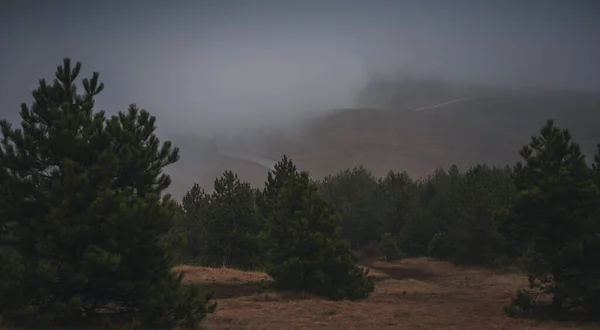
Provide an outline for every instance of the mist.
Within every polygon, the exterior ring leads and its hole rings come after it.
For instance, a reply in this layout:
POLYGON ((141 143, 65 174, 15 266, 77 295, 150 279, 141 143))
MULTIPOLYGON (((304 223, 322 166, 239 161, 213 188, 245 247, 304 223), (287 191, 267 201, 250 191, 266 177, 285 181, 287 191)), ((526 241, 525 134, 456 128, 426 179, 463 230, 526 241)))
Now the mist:
MULTIPOLYGON (((217 169, 206 175, 209 186, 215 174, 229 164, 203 162, 212 156, 201 151, 203 141, 214 141, 243 150, 249 140, 265 140, 265 136, 294 136, 307 121, 332 110, 357 106, 357 94, 376 76, 423 78, 475 85, 497 85, 513 89, 526 88, 574 89, 600 91, 600 3, 593 0, 563 1, 546 0, 516 1, 439 0, 373 1, 300 1, 287 3, 274 1, 195 1, 187 0, 159 1, 97 2, 69 1, 53 2, 4 0, 0 5, 0 117, 17 122, 20 102, 31 102, 31 92, 42 78, 52 79, 57 65, 66 57, 83 63, 82 77, 98 71, 106 89, 98 96, 97 105, 112 115, 133 103, 157 116, 159 136, 175 141, 182 149, 182 158, 173 171, 175 180, 187 188, 201 167, 217 169)), ((415 109, 449 101, 420 92, 415 109)), ((456 98, 472 96, 461 92, 456 98)))
POLYGON ((487 2, 485 6, 476 1, 376 1, 369 4, 357 1, 333 1, 287 4, 265 1, 244 2, 175 1, 167 5, 159 2, 102 3, 93 5, 64 1, 59 5, 10 1, 3 1, 2 6, 2 69, 0 97, 3 117, 15 117, 20 102, 31 100, 29 95, 40 77, 51 77, 56 66, 65 55, 84 64, 84 72, 99 71, 106 86, 98 104, 111 112, 125 109, 132 101, 158 116, 162 131, 211 134, 256 129, 294 127, 297 119, 318 111, 352 106, 357 92, 365 83, 370 73, 392 71, 474 82, 594 89, 600 89, 600 23, 596 20, 599 6, 593 1, 487 2))

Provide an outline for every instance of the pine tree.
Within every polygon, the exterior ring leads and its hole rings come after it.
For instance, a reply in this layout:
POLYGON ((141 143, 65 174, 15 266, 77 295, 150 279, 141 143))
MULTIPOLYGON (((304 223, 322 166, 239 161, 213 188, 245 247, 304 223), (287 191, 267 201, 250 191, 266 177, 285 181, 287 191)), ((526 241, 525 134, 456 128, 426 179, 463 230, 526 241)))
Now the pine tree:
POLYGON ((278 194, 279 190, 286 184, 288 180, 294 179, 296 174, 298 173, 298 169, 289 158, 284 154, 282 158, 274 167, 274 171, 270 171, 267 176, 267 180, 265 183, 265 187, 263 190, 263 194, 266 200, 270 200, 271 199, 278 194))
POLYGON ((277 193, 279 189, 283 186, 290 176, 290 173, 295 173, 299 171, 296 167, 286 155, 283 155, 282 160, 275 164, 274 171, 268 172, 264 188, 256 194, 256 202, 262 219, 266 218, 271 211, 270 202, 277 193))
POLYGON ((407 220, 398 237, 399 248, 402 252, 412 256, 424 255, 428 254, 429 244, 435 233, 442 229, 446 229, 439 223, 443 223, 447 215, 445 214, 444 191, 440 190, 440 186, 439 182, 447 178, 447 173, 438 169, 435 174, 425 178, 420 179, 414 182, 414 196, 407 215, 407 220))
POLYGON ((316 186, 311 183, 306 172, 298 173, 290 160, 285 157, 277 165, 274 173, 269 175, 270 180, 267 193, 268 214, 263 235, 266 251, 267 264, 266 271, 274 280, 276 289, 299 291, 307 291, 334 299, 357 299, 365 297, 374 290, 373 278, 367 276, 368 271, 356 266, 356 257, 352 254, 346 241, 341 239, 340 219, 332 210, 329 201, 319 194, 316 186))
POLYGON ((595 156, 594 157, 594 161, 592 165, 592 176, 596 185, 600 188, 600 144, 598 144, 597 147, 597 152, 595 156))
POLYGON ((11 182, 9 172, 4 168, 0 168, 0 191, 0 249, 5 248, 11 245, 11 241, 14 240, 13 233, 16 225, 14 212, 16 203, 15 197, 14 188, 10 186, 11 182))
MULTIPOLYGON (((600 264, 598 257, 600 254, 600 198, 596 203, 596 211, 590 222, 590 227, 587 235, 584 240, 582 252, 582 259, 580 263, 582 267, 581 274, 584 275, 571 282, 579 281, 575 283, 579 289, 579 295, 585 297, 581 302, 582 307, 588 311, 592 315, 600 316, 600 264)), ((592 177, 596 186, 600 191, 600 143, 592 165, 592 177)))
POLYGON ((259 253, 258 237, 261 227, 255 202, 255 192, 248 182, 241 182, 237 175, 230 171, 225 171, 221 177, 216 179, 214 185, 214 191, 210 198, 205 225, 206 239, 206 249, 203 256, 204 262, 211 265, 225 263, 233 267, 247 269, 256 267, 259 263, 259 253))
POLYGON ((514 172, 514 181, 518 192, 513 205, 512 216, 503 224, 504 234, 509 240, 509 245, 515 245, 524 242, 520 247, 522 251, 528 249, 533 258, 530 276, 530 286, 553 296, 553 308, 558 309, 568 309, 579 304, 586 294, 585 287, 581 287, 580 280, 588 275, 583 262, 585 253, 584 241, 593 227, 591 221, 598 204, 598 189, 592 183, 589 169, 578 145, 573 141, 568 130, 557 128, 551 120, 541 130, 539 136, 532 137, 531 142, 520 151, 523 161, 516 164, 514 172))
POLYGON ((440 168, 435 171, 426 184, 423 191, 420 195, 420 200, 422 205, 427 211, 431 219, 432 224, 436 229, 434 233, 440 231, 447 231, 449 226, 452 221, 451 217, 455 212, 454 208, 456 204, 452 201, 455 197, 458 185, 462 179, 462 174, 454 164, 448 172, 440 168))
POLYGON ((173 220, 173 225, 160 239, 160 240, 170 254, 171 260, 175 263, 181 264, 185 262, 189 261, 189 256, 185 223, 185 214, 181 205, 176 205, 173 220))
POLYGON ((495 181, 500 179, 498 172, 494 173, 487 165, 477 165, 467 171, 458 186, 454 201, 457 205, 456 214, 452 217, 454 221, 450 226, 448 233, 454 245, 453 262, 460 264, 490 264, 502 255, 503 248, 503 240, 496 227, 494 215, 501 208, 500 199, 496 193, 499 190, 495 181))
POLYGON ((201 261, 201 259, 206 250, 207 238, 206 228, 207 214, 210 202, 210 196, 198 184, 194 184, 190 190, 185 194, 182 200, 182 207, 184 214, 182 226, 182 231, 184 232, 186 251, 191 262, 201 261))
POLYGON ((0 171, 13 191, 11 215, 16 223, 14 234, 17 238, 14 248, 20 256, 13 268, 18 270, 20 276, 0 298, 0 311, 4 319, 28 321, 63 322, 93 315, 100 309, 116 312, 133 312, 144 324, 175 323, 195 323, 213 309, 214 305, 206 305, 197 288, 185 289, 181 283, 183 274, 172 274, 170 256, 161 238, 172 227, 175 203, 161 192, 171 183, 169 177, 161 172, 164 167, 179 160, 178 150, 168 142, 161 143, 155 134, 155 117, 133 105, 126 111, 107 119, 104 112, 94 110, 94 99, 103 89, 104 85, 98 81, 98 73, 82 81, 84 93, 78 93, 75 83, 81 69, 80 62, 73 65, 67 57, 58 68, 52 85, 42 80, 33 94, 34 101, 31 106, 22 104, 20 113, 22 120, 20 129, 13 129, 7 121, 0 122, 3 137, 0 150, 0 171))
POLYGON ((389 233, 384 233, 381 237, 379 244, 379 250, 381 254, 385 257, 385 260, 389 262, 396 261, 402 257, 401 253, 399 249, 398 244, 397 238, 389 233))
POLYGON ((410 212, 411 205, 415 196, 414 193, 414 183, 406 172, 396 173, 390 170, 386 177, 379 183, 379 194, 381 202, 382 214, 385 231, 395 236, 399 235, 402 229, 408 220, 410 212))
POLYGON ((357 167, 341 171, 334 175, 327 176, 319 185, 320 190, 331 200, 335 208, 342 215, 342 229, 344 238, 350 239, 351 246, 357 246, 377 240, 381 235, 381 217, 380 212, 381 208, 378 204, 377 194, 378 190, 378 182, 376 177, 368 170, 362 167, 357 167))

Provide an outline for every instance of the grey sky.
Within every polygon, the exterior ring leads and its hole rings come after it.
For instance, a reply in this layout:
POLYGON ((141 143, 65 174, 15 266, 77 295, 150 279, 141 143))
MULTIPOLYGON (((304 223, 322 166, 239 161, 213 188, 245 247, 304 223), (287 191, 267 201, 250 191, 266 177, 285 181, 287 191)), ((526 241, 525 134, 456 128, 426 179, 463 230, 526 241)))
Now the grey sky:
POLYGON ((274 124, 308 110, 351 105, 355 91, 363 84, 368 73, 373 70, 399 70, 413 74, 435 75, 464 80, 600 90, 600 1, 554 0, 496 1, 489 0, 339 1, 176 1, 31 1, 1 0, 0 6, 0 116, 15 117, 21 101, 30 101, 30 93, 40 77, 50 77, 64 55, 83 62, 85 72, 99 71, 106 86, 100 104, 110 112, 124 109, 128 103, 135 102, 159 116, 159 122, 170 129, 185 131, 213 131, 225 127, 236 129, 263 123, 274 124))

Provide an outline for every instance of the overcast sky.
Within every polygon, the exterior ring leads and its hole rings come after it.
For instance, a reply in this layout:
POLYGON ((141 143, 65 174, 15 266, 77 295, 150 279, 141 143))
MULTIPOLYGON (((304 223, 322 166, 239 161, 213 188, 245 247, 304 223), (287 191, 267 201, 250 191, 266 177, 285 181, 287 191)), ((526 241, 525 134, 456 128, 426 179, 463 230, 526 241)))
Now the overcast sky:
POLYGON ((106 86, 100 104, 110 112, 122 110, 133 101, 159 115, 159 123, 188 132, 200 129, 206 131, 240 127, 285 117, 305 110, 351 105, 355 91, 365 82, 366 75, 373 70, 400 70, 414 74, 436 75, 464 80, 600 90, 600 0, 552 0, 493 0, 299 1, 200 1, 152 1, 58 1, 0 0, 0 116, 17 116, 19 102, 30 101, 30 93, 40 77, 51 77, 64 55, 83 63, 84 72, 99 71, 106 86))

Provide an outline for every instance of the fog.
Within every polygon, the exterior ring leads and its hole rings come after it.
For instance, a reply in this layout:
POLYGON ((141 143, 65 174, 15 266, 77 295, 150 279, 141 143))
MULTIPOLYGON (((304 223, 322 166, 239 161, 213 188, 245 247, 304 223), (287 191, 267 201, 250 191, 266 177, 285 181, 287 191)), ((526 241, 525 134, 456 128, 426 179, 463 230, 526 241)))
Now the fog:
POLYGON ((352 106, 357 92, 373 72, 397 71, 412 75, 475 82, 600 90, 600 11, 596 1, 370 1, 299 1, 292 3, 269 1, 143 1, 89 3, 62 1, 60 5, 47 2, 5 0, 0 3, 0 66, 0 108, 2 117, 16 118, 20 101, 30 101, 30 93, 41 77, 50 78, 64 55, 83 63, 85 73, 98 70, 106 87, 98 103, 110 113, 125 109, 131 101, 157 115, 162 132, 207 135, 273 128, 294 129, 301 118, 329 109, 352 106))

